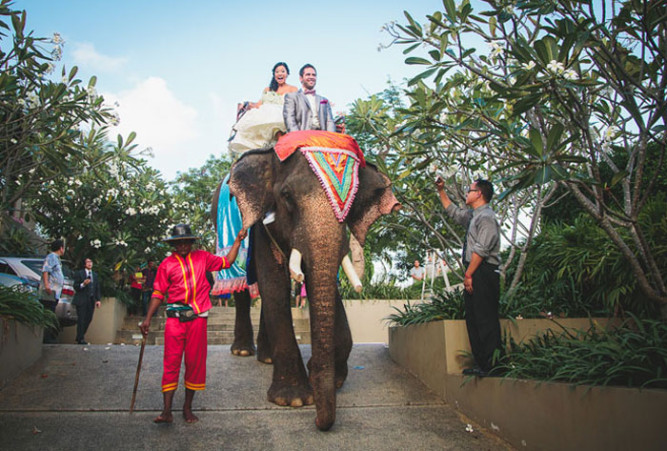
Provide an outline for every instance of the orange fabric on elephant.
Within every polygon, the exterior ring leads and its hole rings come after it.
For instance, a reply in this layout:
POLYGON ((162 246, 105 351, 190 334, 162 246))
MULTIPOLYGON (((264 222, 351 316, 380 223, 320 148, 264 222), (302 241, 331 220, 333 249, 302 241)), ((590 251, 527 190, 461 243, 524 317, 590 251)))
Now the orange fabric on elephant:
POLYGON ((279 160, 283 161, 293 153, 300 147, 316 147, 324 149, 342 149, 351 151, 355 153, 359 160, 360 167, 365 167, 366 163, 363 153, 358 144, 354 138, 346 134, 317 130, 305 130, 301 131, 294 131, 281 136, 274 148, 279 160))

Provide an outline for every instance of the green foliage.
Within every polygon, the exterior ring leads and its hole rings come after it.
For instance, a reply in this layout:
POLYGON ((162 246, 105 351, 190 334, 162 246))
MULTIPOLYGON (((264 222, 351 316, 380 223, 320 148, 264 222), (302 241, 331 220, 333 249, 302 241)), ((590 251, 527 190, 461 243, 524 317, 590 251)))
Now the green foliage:
POLYGON ((4 321, 14 320, 25 325, 39 327, 56 332, 59 330, 58 320, 53 312, 44 308, 38 301, 33 294, 22 291, 16 287, 7 287, 0 284, 0 317, 4 321))
POLYGON ((101 277, 105 294, 113 293, 115 289, 112 276, 117 271, 132 271, 148 259, 161 260, 169 249, 161 240, 168 234, 172 206, 166 184, 155 170, 147 167, 145 161, 134 157, 121 149, 98 146, 89 151, 110 154, 106 163, 86 170, 78 177, 61 177, 42 185, 39 198, 31 201, 33 212, 43 231, 50 236, 66 238, 66 258, 71 260, 75 268, 80 268, 84 258, 91 258, 101 277))
MULTIPOLYGON (((599 315, 605 316, 629 310, 642 317, 654 317, 658 315, 657 306, 647 302, 627 261, 622 256, 618 248, 611 243, 606 235, 588 216, 580 215, 571 223, 554 222, 546 224, 536 238, 526 261, 526 266, 516 291, 511 294, 511 302, 523 303, 529 300, 537 302, 541 310, 551 312, 555 315, 570 317, 576 316, 599 315)), ((661 272, 667 273, 667 248, 664 237, 667 232, 667 199, 665 195, 657 195, 647 205, 640 218, 643 228, 649 232, 647 238, 661 272)), ((508 276, 512 276, 516 266, 507 268, 508 276)))
POLYGON ((412 304, 409 302, 403 306, 403 310, 393 307, 396 312, 386 317, 385 320, 392 325, 397 325, 404 326, 448 319, 464 319, 464 310, 463 291, 459 289, 451 291, 441 291, 436 294, 429 300, 422 303, 412 304))
POLYGON ((500 367, 506 377, 570 383, 578 385, 582 384, 608 386, 608 385, 647 388, 667 388, 667 325, 664 321, 630 318, 618 327, 611 327, 605 330, 595 325, 587 332, 568 330, 563 334, 551 330, 522 344, 510 340, 508 352, 501 358, 500 367))
MULTIPOLYGON (((383 146, 377 153, 396 184, 407 187, 406 211, 441 241, 443 250, 454 249, 461 240, 433 213, 430 202, 421 203, 418 179, 432 178, 423 170, 433 163, 435 172, 444 176, 454 196, 471 174, 489 174, 501 193, 494 204, 503 222, 514 227, 506 235, 523 259, 539 226, 540 213, 558 185, 567 189, 585 212, 594 219, 626 261, 647 301, 660 305, 667 303, 665 273, 657 266, 653 248, 648 244, 639 218, 663 177, 666 151, 664 100, 667 96, 667 63, 662 49, 664 2, 648 2, 638 9, 635 1, 614 2, 599 12, 587 3, 558 0, 550 2, 487 2, 481 12, 473 14, 471 2, 445 2, 444 10, 428 15, 423 25, 406 13, 407 23, 390 25, 386 28, 396 45, 405 45, 406 63, 421 66, 425 70, 409 81, 405 95, 410 105, 396 110, 396 116, 382 112, 377 119, 359 113, 366 132, 372 132, 383 146), (490 47, 487 53, 468 46, 482 39, 490 47)), ((522 271, 521 262, 511 285, 514 289, 522 271)))
POLYGON ((95 93, 95 76, 85 85, 76 77, 77 67, 67 71, 63 66, 61 77, 54 77, 55 63, 61 58, 63 41, 57 33, 51 38, 38 38, 26 31, 26 12, 13 10, 11 2, 3 1, 0 7, 0 28, 7 31, 0 34, 2 49, 0 53, 0 96, 2 103, 0 110, 0 159, 2 163, 0 175, 0 208, 5 211, 13 208, 17 200, 37 197, 39 188, 45 183, 56 178, 76 176, 89 167, 103 163, 107 155, 89 153, 90 141, 98 141, 106 134, 107 124, 117 121, 115 113, 104 105, 104 99, 95 93))
POLYGON ((229 156, 226 154, 221 157, 210 156, 201 168, 194 168, 182 173, 179 172, 171 187, 172 198, 174 206, 173 223, 190 223, 193 232, 201 236, 200 247, 215 253, 215 230, 211 216, 211 202, 214 191, 229 172, 233 162, 229 156))

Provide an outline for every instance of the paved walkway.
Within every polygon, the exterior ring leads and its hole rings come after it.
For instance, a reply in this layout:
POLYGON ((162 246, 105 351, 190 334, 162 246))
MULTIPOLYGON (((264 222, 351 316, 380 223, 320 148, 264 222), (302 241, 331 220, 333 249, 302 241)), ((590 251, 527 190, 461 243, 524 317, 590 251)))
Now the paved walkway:
MULTIPOLYGON (((296 409, 280 407, 266 401, 266 394, 271 378, 271 367, 250 358, 233 357, 227 345, 209 346, 207 389, 195 397, 194 409, 200 420, 197 424, 186 424, 176 409, 172 425, 156 425, 151 422, 163 407, 160 389, 162 346, 146 346, 134 414, 128 413, 140 347, 113 345, 44 345, 42 358, 30 368, 0 391, 0 448, 10 450, 241 450, 504 450, 513 448, 478 427, 460 415, 406 371, 392 362, 384 344, 362 344, 354 346, 350 359, 350 373, 345 385, 338 392, 337 421, 329 432, 318 431, 314 424, 315 412, 312 406, 296 409)), ((183 391, 182 384, 175 396, 174 407, 182 407, 183 391)), ((310 358, 310 345, 301 345, 304 360, 310 358)))

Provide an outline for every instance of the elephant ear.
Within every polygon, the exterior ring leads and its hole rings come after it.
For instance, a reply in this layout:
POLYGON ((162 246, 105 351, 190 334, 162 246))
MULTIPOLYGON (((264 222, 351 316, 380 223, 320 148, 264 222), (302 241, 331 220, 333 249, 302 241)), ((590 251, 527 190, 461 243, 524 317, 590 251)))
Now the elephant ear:
POLYGON ((249 151, 233 164, 231 169, 229 182, 230 194, 236 198, 242 216, 243 228, 247 229, 261 219, 270 209, 274 203, 273 199, 272 188, 274 181, 274 160, 278 161, 272 148, 271 149, 266 151, 249 151))
POLYGON ((401 208, 401 205, 394 195, 391 189, 391 182, 387 176, 381 173, 372 164, 368 164, 363 168, 359 168, 359 188, 356 194, 354 203, 346 219, 346 221, 350 230, 361 246, 365 245, 365 239, 369 228, 380 216, 389 214, 401 208))

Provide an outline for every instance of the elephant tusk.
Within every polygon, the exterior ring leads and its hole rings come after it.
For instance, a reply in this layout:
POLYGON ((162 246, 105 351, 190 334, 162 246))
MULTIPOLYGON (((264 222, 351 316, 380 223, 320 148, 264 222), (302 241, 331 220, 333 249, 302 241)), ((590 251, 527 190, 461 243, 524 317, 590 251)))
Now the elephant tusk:
POLYGON ((345 255, 342 261, 342 267, 350 282, 354 288, 356 292, 362 292, 362 284, 348 255, 345 255))
POLYGON ((289 268, 290 274, 293 279, 298 282, 303 282, 304 278, 304 275, 301 268, 301 254, 298 250, 293 248, 290 255, 289 262, 289 268))

